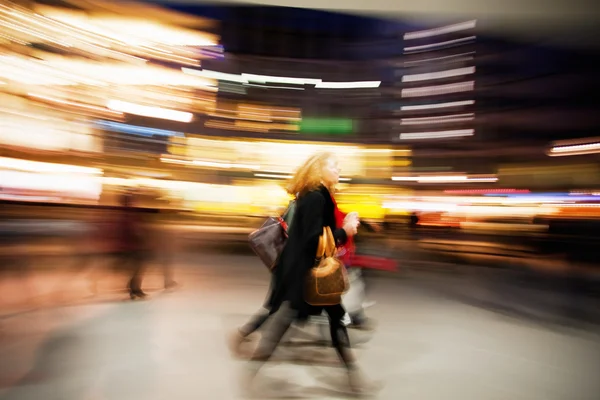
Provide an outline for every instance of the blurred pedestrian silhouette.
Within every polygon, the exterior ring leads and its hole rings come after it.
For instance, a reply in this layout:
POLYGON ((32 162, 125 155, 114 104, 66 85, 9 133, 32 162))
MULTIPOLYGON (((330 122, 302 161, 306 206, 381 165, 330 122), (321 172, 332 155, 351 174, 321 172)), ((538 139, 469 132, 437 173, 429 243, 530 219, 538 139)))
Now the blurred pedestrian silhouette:
POLYGON ((176 253, 177 244, 176 237, 169 229, 168 218, 170 214, 168 210, 159 210, 154 221, 153 232, 153 248, 155 261, 160 264, 164 279, 164 289, 172 289, 178 286, 178 284, 174 279, 173 263, 176 253))
POLYGON ((147 255, 147 250, 146 241, 143 232, 143 221, 141 211, 133 207, 134 198, 132 193, 124 193, 121 197, 116 226, 117 240, 115 244, 115 253, 119 269, 122 269, 130 274, 131 277, 127 285, 131 299, 142 298, 146 296, 141 287, 147 255))

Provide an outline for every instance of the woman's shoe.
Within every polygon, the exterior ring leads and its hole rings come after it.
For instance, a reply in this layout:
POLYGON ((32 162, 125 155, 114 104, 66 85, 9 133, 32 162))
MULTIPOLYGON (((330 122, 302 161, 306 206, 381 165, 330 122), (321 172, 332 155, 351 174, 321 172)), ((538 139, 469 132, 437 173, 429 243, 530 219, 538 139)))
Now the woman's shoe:
POLYGON ((228 341, 228 345, 229 349, 233 356, 240 358, 243 356, 241 349, 242 344, 247 341, 247 337, 242 335, 238 329, 236 331, 229 335, 228 341))
POLYGON ((371 396, 375 394, 380 391, 382 386, 380 383, 369 381, 364 375, 358 368, 352 368, 348 370, 348 380, 350 388, 354 394, 362 396, 371 396))
POLYGON ((359 313, 351 316, 352 323, 347 326, 350 329, 354 329, 368 331, 373 331, 375 327, 374 320, 364 317, 363 313, 359 313))
POLYGON ((133 300, 137 299, 135 298, 143 299, 147 297, 147 294, 140 290, 135 290, 137 291, 130 291, 130 298, 133 300))
POLYGON ((165 290, 169 290, 178 288, 180 285, 175 281, 168 281, 170 282, 166 282, 164 286, 165 290))

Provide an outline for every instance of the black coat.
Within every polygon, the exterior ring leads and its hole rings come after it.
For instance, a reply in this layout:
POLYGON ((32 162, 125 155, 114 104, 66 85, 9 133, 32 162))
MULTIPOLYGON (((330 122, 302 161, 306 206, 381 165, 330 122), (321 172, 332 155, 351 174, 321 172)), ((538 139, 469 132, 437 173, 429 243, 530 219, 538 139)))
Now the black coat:
POLYGON ((348 238, 344 229, 336 229, 336 225, 333 200, 327 188, 322 187, 299 197, 296 202, 296 208, 289 234, 288 240, 275 270, 272 282, 271 295, 266 306, 272 310, 277 310, 283 302, 289 301, 291 307, 303 316, 319 314, 322 308, 308 305, 304 300, 305 283, 308 272, 314 265, 319 239, 325 226, 329 226, 338 245, 344 244, 348 238))

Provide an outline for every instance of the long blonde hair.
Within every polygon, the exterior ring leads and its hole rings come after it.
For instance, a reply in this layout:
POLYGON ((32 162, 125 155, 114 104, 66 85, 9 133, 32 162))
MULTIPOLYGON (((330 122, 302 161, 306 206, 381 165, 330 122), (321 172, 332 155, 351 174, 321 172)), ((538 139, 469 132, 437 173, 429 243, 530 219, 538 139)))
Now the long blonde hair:
MULTIPOLYGON (((323 171, 327 162, 333 155, 331 152, 321 152, 315 154, 310 157, 298 168, 288 184, 287 189, 288 193, 292 195, 296 195, 300 196, 318 188, 322 183, 323 171)), ((328 188, 332 194, 334 188, 328 188)))

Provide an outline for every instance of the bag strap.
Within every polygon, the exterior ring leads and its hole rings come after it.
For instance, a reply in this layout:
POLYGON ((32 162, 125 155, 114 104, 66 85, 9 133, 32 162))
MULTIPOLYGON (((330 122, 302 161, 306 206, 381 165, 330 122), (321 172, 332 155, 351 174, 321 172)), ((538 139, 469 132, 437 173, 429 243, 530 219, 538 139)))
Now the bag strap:
POLYGON ((291 200, 288 204, 287 208, 281 216, 282 219, 289 223, 288 218, 289 215, 292 214, 292 218, 295 211, 296 204, 296 200, 291 200))
POLYGON ((316 255, 316 259, 319 260, 325 257, 331 257, 335 256, 336 250, 336 246, 334 238, 331 230, 329 226, 325 226, 327 227, 323 227, 323 233, 319 238, 319 242, 316 255))
POLYGON ((332 257, 335 256, 336 252, 336 245, 334 237, 332 232, 329 226, 328 226, 324 228, 324 234, 326 237, 326 254, 324 254, 328 257, 332 257))
POLYGON ((290 209, 292 205, 293 200, 289 202, 287 207, 283 214, 282 214, 280 218, 284 220, 285 220, 288 215, 290 211, 290 209))
POLYGON ((319 241, 316 254, 316 259, 318 260, 322 259, 325 255, 326 249, 326 238, 325 240, 326 234, 326 229, 324 226, 322 235, 319 237, 319 241))

